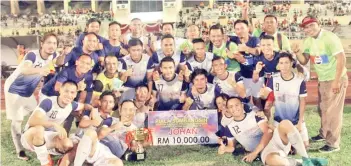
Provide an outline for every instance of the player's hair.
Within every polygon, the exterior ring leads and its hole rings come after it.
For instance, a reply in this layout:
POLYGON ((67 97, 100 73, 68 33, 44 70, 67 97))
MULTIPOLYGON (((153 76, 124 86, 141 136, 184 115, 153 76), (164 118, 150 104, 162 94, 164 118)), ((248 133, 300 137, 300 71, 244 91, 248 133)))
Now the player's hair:
POLYGON ((162 36, 161 41, 163 41, 165 39, 170 38, 174 40, 174 37, 170 34, 166 34, 162 36))
POLYGON ((277 21, 275 22, 278 22, 277 17, 275 15, 269 14, 264 17, 264 22, 266 19, 267 18, 273 18, 277 21))
POLYGON ((198 30, 200 30, 199 26, 198 26, 194 24, 191 24, 186 27, 188 28, 192 26, 194 26, 198 28, 198 30))
POLYGON ((174 29, 173 24, 174 23, 169 22, 165 22, 167 23, 163 23, 161 26, 161 28, 162 30, 164 26, 167 25, 171 25, 172 29, 174 29))
POLYGON ((93 32, 85 32, 85 34, 84 38, 88 36, 89 35, 93 35, 97 38, 98 38, 97 34, 93 32))
POLYGON ((212 25, 209 30, 209 34, 211 34, 211 31, 214 30, 218 30, 219 29, 220 30, 222 34, 224 34, 224 30, 222 26, 219 24, 214 24, 216 25, 212 25))
POLYGON ((79 60, 81 57, 86 56, 90 58, 92 61, 92 57, 90 55, 86 54, 85 55, 84 53, 80 55, 77 60, 79 60))
POLYGON ((273 40, 274 42, 274 37, 270 35, 263 35, 261 38, 261 40, 273 40))
POLYGON ((237 25, 235 24, 243 23, 247 25, 248 27, 249 24, 247 20, 239 19, 235 21, 234 23, 234 27, 237 25))
POLYGON ((225 59, 223 57, 219 56, 214 56, 212 60, 212 63, 215 61, 222 59, 225 63, 225 59))
POLYGON ((141 85, 137 85, 135 88, 135 91, 139 90, 137 89, 146 88, 148 90, 149 90, 147 85, 143 84, 139 84, 141 85))
POLYGON ((241 103, 243 101, 242 98, 238 97, 231 97, 227 99, 226 106, 230 100, 235 99, 240 101, 241 103))
POLYGON ((281 52, 280 54, 279 52, 278 63, 280 59, 283 58, 287 58, 292 62, 294 63, 295 61, 293 58, 292 54, 287 52, 281 52))
POLYGON ((137 21, 141 21, 141 19, 140 18, 134 18, 130 21, 132 22, 135 21, 139 20, 137 21))
POLYGON ((96 22, 100 23, 98 24, 101 25, 101 21, 99 19, 95 18, 91 18, 87 21, 86 26, 87 28, 91 23, 96 22))
POLYGON ((136 107, 136 106, 133 100, 125 100, 120 104, 120 108, 122 108, 124 104, 129 102, 133 103, 134 106, 136 107))
POLYGON ((40 42, 43 43, 50 37, 52 36, 56 38, 57 46, 59 45, 59 41, 57 35, 55 33, 49 32, 47 33, 46 33, 41 37, 40 42))
POLYGON ((129 47, 136 46, 138 45, 143 46, 143 42, 139 39, 137 38, 133 38, 129 40, 128 45, 129 47))
POLYGON ((74 85, 78 90, 78 84, 72 80, 67 80, 63 82, 61 87, 64 87, 66 85, 74 85))
POLYGON ((192 40, 192 42, 193 44, 198 43, 205 43, 205 41, 201 38, 196 38, 192 40))
POLYGON ((215 98, 215 103, 214 103, 216 108, 218 109, 218 106, 216 102, 217 98, 221 98, 226 101, 230 98, 229 97, 227 94, 223 93, 222 93, 215 98))
MULTIPOLYGON (((109 56, 110 57, 112 58, 112 57, 117 59, 117 63, 118 61, 118 59, 114 54, 111 53, 107 54, 104 58, 104 62, 106 65, 106 60, 109 56)), ((106 66, 105 65, 105 67, 106 67, 106 66)))
POLYGON ((174 66, 175 64, 175 63, 172 57, 167 56, 163 58, 160 63, 160 67, 162 67, 162 64, 166 62, 172 62, 174 66))
POLYGON ((208 73, 205 69, 195 69, 192 73, 190 77, 191 78, 191 82, 193 82, 196 76, 200 75, 204 75, 207 79, 208 73))
POLYGON ((105 96, 112 96, 114 100, 115 103, 117 100, 117 98, 112 91, 106 91, 102 92, 102 93, 99 97, 100 102, 104 97, 105 96))
POLYGON ((118 25, 120 28, 122 26, 119 22, 115 21, 113 21, 109 23, 109 27, 113 25, 118 25))

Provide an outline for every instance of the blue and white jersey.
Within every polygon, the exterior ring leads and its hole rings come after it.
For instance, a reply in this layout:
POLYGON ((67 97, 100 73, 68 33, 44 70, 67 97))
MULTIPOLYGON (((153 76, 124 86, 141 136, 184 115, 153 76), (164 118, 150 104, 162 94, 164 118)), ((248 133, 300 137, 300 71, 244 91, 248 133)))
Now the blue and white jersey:
POLYGON ((274 52, 274 55, 272 60, 267 60, 264 56, 262 52, 259 56, 255 56, 254 58, 254 62, 253 62, 255 67, 258 62, 263 62, 264 66, 265 65, 259 75, 260 77, 264 76, 265 78, 269 78, 276 73, 278 73, 277 66, 278 62, 280 55, 279 57, 279 52, 274 52))
POLYGON ((47 96, 57 96, 60 94, 56 91, 55 90, 55 86, 56 82, 64 83, 65 81, 69 80, 73 81, 78 84, 78 83, 84 79, 86 79, 84 81, 86 85, 86 89, 84 89, 88 92, 92 92, 93 90, 93 77, 91 72, 89 72, 79 77, 76 74, 76 68, 77 67, 73 66, 64 69, 58 73, 49 81, 45 84, 41 90, 42 93, 47 96))
MULTIPOLYGON (((242 63, 240 63, 240 67, 241 69, 240 71, 242 76, 246 78, 252 78, 253 72, 254 68, 255 70, 254 61, 254 55, 251 54, 247 52, 240 52, 244 57, 246 60, 246 62, 242 63)), ((249 35, 249 38, 247 43, 245 43, 248 47, 253 48, 259 47, 260 46, 260 42, 259 38, 249 35)), ((231 41, 237 44, 237 45, 242 44, 239 37, 235 36, 230 36, 230 41, 231 41)))
POLYGON ((191 89, 188 90, 187 96, 191 98, 194 101, 190 108, 190 110, 197 110, 212 109, 216 109, 215 104, 215 97, 220 94, 219 93, 220 90, 214 90, 219 87, 214 86, 216 85, 211 84, 207 84, 205 93, 200 93, 196 95, 195 95, 191 93, 191 89))
POLYGON ((118 46, 113 46, 111 45, 109 40, 104 40, 106 41, 102 42, 103 45, 102 56, 113 55, 114 55, 118 58, 121 58, 120 54, 120 50, 122 46, 123 48, 123 43, 119 43, 121 44, 118 46))
MULTIPOLYGON (((87 33, 88 32, 84 32, 80 34, 77 39, 75 43, 76 48, 77 47, 81 47, 83 46, 83 42, 84 38, 87 33)), ((107 39, 97 34, 98 41, 101 43, 102 43, 107 40, 107 39)))
POLYGON ((153 86, 153 92, 157 92, 158 98, 158 107, 156 110, 164 111, 173 110, 179 110, 183 107, 179 100, 181 95, 181 94, 185 94, 187 89, 187 85, 186 82, 178 80, 178 77, 175 73, 175 77, 170 81, 165 81, 161 75, 160 80, 154 81, 153 86))
MULTIPOLYGON (((177 53, 176 50, 172 56, 171 56, 175 63, 176 70, 179 66, 180 65, 185 65, 186 61, 185 60, 185 55, 178 51, 177 53)), ((154 52, 150 60, 152 59, 152 61, 154 65, 154 67, 158 67, 160 64, 161 60, 165 57, 166 57, 163 52, 162 50, 157 50, 159 51, 154 52)))
POLYGON ((56 57, 56 53, 55 52, 52 56, 51 54, 47 59, 43 59, 40 54, 39 50, 35 50, 27 53, 24 58, 22 62, 19 64, 17 68, 10 76, 6 81, 9 81, 9 88, 8 92, 10 93, 17 94, 23 97, 29 97, 31 96, 38 85, 42 77, 40 74, 25 75, 21 74, 21 73, 23 69, 23 65, 28 62, 32 64, 30 65, 35 68, 42 68, 42 67, 47 65, 56 57))
MULTIPOLYGON (((67 67, 75 66, 76 61, 82 54, 86 54, 83 51, 82 47, 74 47, 68 55, 67 54, 64 60, 64 65, 67 67)), ((99 57, 104 55, 97 53, 99 52, 95 51, 91 53, 90 56, 92 59, 92 71, 96 73, 99 73, 101 69, 99 62, 99 57)))
POLYGON ((195 57, 196 56, 191 56, 187 61, 190 65, 190 70, 193 71, 196 69, 204 69, 209 73, 210 73, 212 66, 212 60, 214 56, 214 54, 209 52, 206 52, 205 55, 205 59, 201 62, 197 61, 195 57))
POLYGON ((240 121, 236 121, 234 120, 229 124, 225 128, 223 132, 224 132, 224 136, 225 136, 230 140, 236 139, 247 151, 253 152, 256 148, 260 142, 263 135, 263 133, 260 128, 259 125, 261 123, 267 122, 267 120, 257 116, 255 111, 251 111, 253 112, 245 113, 245 117, 244 119, 240 121))
POLYGON ((228 81, 229 77, 233 77, 237 84, 243 84, 243 78, 239 72, 227 72, 229 73, 227 78, 223 80, 222 80, 217 77, 214 78, 213 83, 219 88, 215 88, 221 91, 218 93, 223 93, 228 95, 230 97, 239 97, 239 95, 236 91, 234 87, 229 84, 228 81))
POLYGON ((294 74, 293 78, 289 80, 284 80, 281 75, 282 74, 277 74, 268 80, 268 85, 266 86, 272 90, 273 91, 274 97, 274 103, 275 109, 274 120, 278 122, 279 122, 286 119, 289 120, 295 125, 298 123, 299 119, 299 115, 300 97, 306 97, 307 95, 306 82, 305 84, 304 78, 300 78, 298 77, 294 74))
MULTIPOLYGON (((58 102, 58 96, 54 96, 52 97, 46 98, 40 102, 40 103, 35 110, 38 110, 42 112, 46 115, 46 120, 50 122, 53 122, 57 124, 61 125, 71 113, 73 111, 77 111, 79 103, 75 102, 72 102, 72 103, 65 106, 64 108, 59 105, 58 102)), ((30 127, 28 123, 28 121, 25 127, 25 130, 29 128, 30 127)), ((53 128, 49 128, 45 130, 55 131, 54 130, 53 128)), ((35 112, 33 112, 31 116, 33 116, 35 112)))
POLYGON ((150 56, 146 55, 147 54, 142 54, 141 60, 138 62, 134 62, 130 56, 131 55, 124 56, 120 61, 122 65, 122 71, 120 72, 124 72, 131 68, 132 70, 133 71, 131 76, 129 76, 127 80, 124 84, 125 87, 135 88, 136 87, 139 85, 146 85, 147 83, 147 74, 148 68, 152 68, 151 63, 149 63, 150 56))

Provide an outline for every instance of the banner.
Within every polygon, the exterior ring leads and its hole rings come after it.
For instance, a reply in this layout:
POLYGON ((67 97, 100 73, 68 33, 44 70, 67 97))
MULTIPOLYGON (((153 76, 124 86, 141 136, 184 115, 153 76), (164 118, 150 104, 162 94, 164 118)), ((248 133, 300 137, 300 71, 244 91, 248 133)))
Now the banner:
POLYGON ((157 111, 149 112, 148 121, 148 128, 152 131, 153 139, 153 145, 184 145, 207 144, 216 144, 218 139, 215 133, 218 129, 218 123, 217 110, 195 110, 191 111, 157 111))

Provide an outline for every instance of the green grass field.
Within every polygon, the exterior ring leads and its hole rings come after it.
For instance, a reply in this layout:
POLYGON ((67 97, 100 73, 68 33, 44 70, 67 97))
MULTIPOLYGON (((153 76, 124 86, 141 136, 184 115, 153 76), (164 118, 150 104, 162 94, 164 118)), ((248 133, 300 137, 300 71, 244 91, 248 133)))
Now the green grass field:
MULTIPOLYGON (((147 150, 148 159, 143 162, 123 162, 127 165, 143 165, 147 166, 162 165, 185 166, 183 165, 198 166, 206 166, 247 165, 251 165, 241 162, 242 155, 238 156, 234 156, 230 154, 219 156, 216 154, 217 150, 216 148, 201 146, 162 146, 158 147, 152 147, 147 150)), ((351 153, 351 107, 349 106, 345 108, 344 113, 341 150, 338 152, 330 154, 321 154, 315 151, 310 150, 309 155, 313 157, 319 157, 328 158, 330 166, 344 166, 351 165, 351 159, 349 156, 351 153)), ((17 160, 10 132, 10 121, 5 119, 5 115, 4 113, 0 114, 2 119, 1 124, 1 165, 6 166, 14 166, 39 165, 34 153, 28 153, 32 159, 28 162, 17 160)), ((305 117, 310 136, 316 135, 320 125, 320 120, 315 107, 309 107, 305 117)), ((322 145, 311 144, 312 148, 314 149, 322 145)), ((254 162, 252 165, 262 165, 261 162, 254 162)))

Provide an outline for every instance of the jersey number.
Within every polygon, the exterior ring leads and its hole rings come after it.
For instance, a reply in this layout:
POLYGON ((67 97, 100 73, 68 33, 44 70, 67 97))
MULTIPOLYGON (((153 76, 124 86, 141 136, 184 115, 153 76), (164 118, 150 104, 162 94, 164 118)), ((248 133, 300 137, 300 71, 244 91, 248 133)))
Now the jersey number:
POLYGON ((56 119, 56 114, 57 116, 58 111, 53 111, 49 117, 49 118, 54 119, 56 119))
POLYGON ((238 126, 234 126, 233 129, 237 135, 238 134, 242 131, 240 131, 238 126))
POLYGON ((158 84, 158 88, 161 93, 163 89, 163 84, 158 84))
POLYGON ((276 91, 279 91, 279 83, 276 83, 275 86, 276 91))

